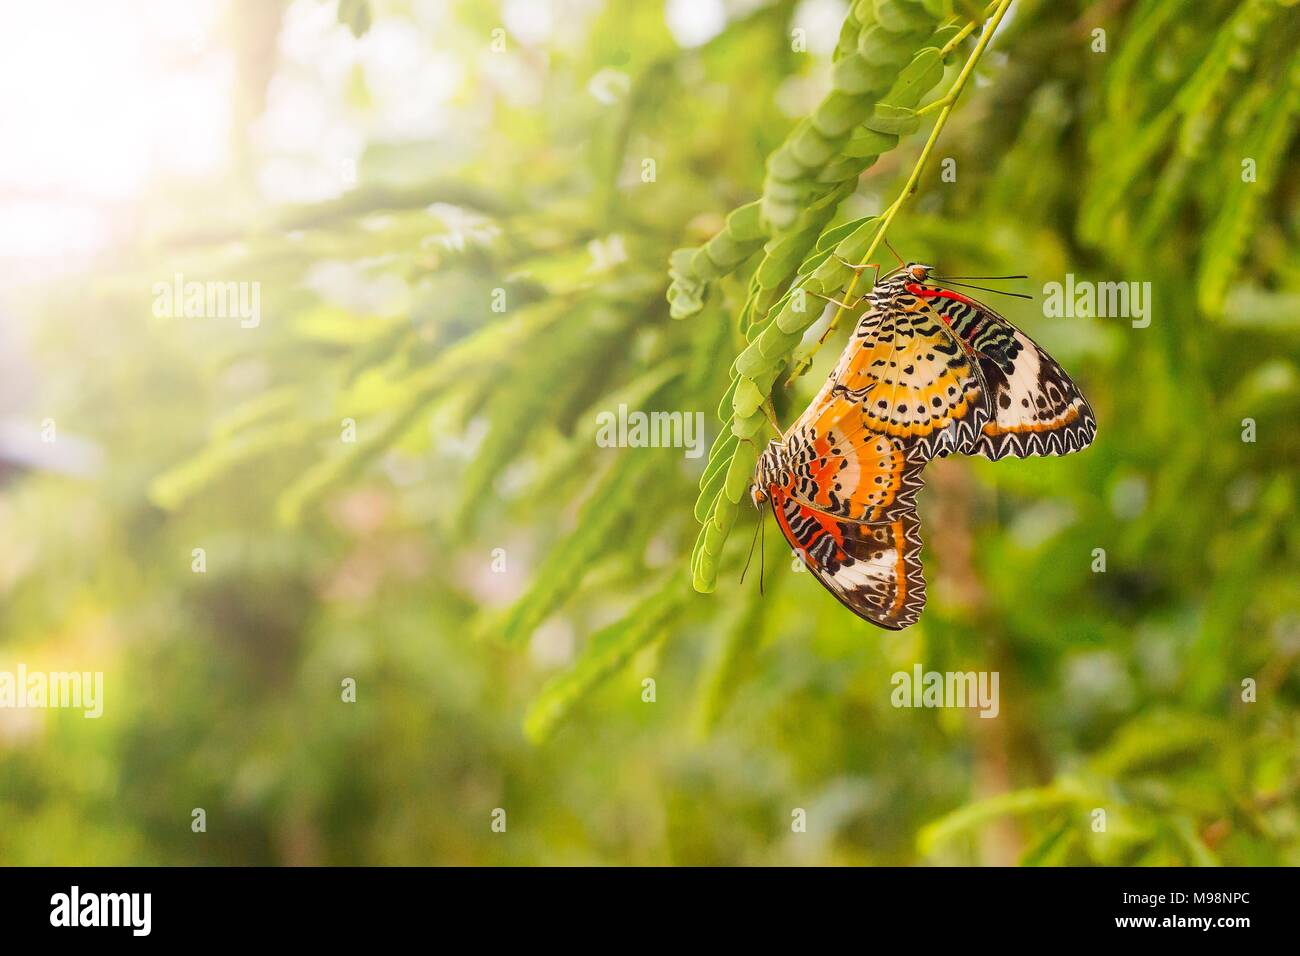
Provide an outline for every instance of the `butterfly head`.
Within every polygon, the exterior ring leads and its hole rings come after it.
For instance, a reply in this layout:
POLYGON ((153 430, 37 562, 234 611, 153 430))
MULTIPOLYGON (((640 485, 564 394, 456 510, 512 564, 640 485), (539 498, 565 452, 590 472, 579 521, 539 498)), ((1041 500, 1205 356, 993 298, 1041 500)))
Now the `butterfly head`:
POLYGON ((768 497, 768 488, 774 484, 784 484, 783 476, 785 467, 784 448, 781 442, 773 439, 760 455, 755 472, 754 482, 751 488, 751 495, 755 505, 760 508, 768 497))
POLYGON ((909 286, 926 282, 934 270, 933 266, 917 262, 908 262, 893 272, 886 278, 881 279, 868 295, 875 305, 886 305, 898 296, 907 293, 909 286))
POLYGON ((929 276, 934 270, 933 266, 928 265, 916 262, 910 262, 901 270, 910 282, 923 282, 927 281, 929 276))

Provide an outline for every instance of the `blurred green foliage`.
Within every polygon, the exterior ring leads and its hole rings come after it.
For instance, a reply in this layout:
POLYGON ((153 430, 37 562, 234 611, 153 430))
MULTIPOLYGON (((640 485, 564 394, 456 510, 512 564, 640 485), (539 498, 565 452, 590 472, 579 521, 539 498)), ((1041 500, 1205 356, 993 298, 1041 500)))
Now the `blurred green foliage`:
MULTIPOLYGON (((1100 436, 1087 452, 1059 460, 935 462, 921 504, 930 604, 918 624, 894 636, 853 618, 793 564, 774 526, 765 532, 765 583, 738 580, 756 515, 741 504, 708 596, 691 590, 692 504, 709 462, 674 449, 599 448, 595 416, 617 408, 704 412, 726 462, 753 448, 730 437, 732 362, 769 326, 806 259, 894 200, 930 123, 907 112, 947 87, 974 40, 967 37, 882 134, 875 102, 919 52, 953 39, 975 5, 859 0, 844 33, 804 53, 791 38, 814 4, 750 3, 702 46, 679 45, 659 3, 610 2, 558 21, 550 43, 492 42, 503 21, 493 4, 463 1, 435 31, 403 2, 342 3, 338 35, 363 44, 394 20, 463 69, 455 139, 372 140, 350 191, 318 206, 268 207, 239 176, 116 249, 91 273, 44 288, 28 301, 40 387, 30 411, 102 446, 105 465, 92 480, 30 473, 0 487, 0 665, 105 671, 105 717, 0 712, 0 863, 751 863, 1300 864, 1300 522, 1296 522, 1300 338, 1296 142, 1300 26, 1291 3, 1220 0, 1083 4, 1017 0, 943 133, 934 159, 955 159, 955 183, 933 162, 889 234, 904 255, 966 273, 1152 283, 1151 326, 1116 318, 1044 319, 1039 302, 1004 309, 1073 373, 1096 409, 1100 436), (917 14, 840 113, 850 125, 819 136, 815 196, 768 162, 806 131, 844 76, 852 30, 894 6, 917 14), (175 275, 261 283, 261 325, 153 317, 151 289, 175 275), (890 675, 920 662, 928 670, 998 670, 1002 713, 892 708, 890 675), (207 810, 207 833, 190 832, 194 807, 207 810), (507 809, 507 833, 490 830, 495 807, 507 809), (192 549, 206 550, 206 574, 191 572, 192 549), (356 703, 339 699, 343 679, 357 680, 356 703), (807 810, 807 833, 790 831, 795 808, 807 810)), ((788 390, 773 377, 777 414, 787 423, 813 393, 842 337, 788 390)), ((240 49, 272 49, 281 20, 232 7, 232 37, 240 49)), ((244 100, 259 103, 276 66, 244 57, 244 100)), ((780 347, 784 370, 803 329, 780 347)))

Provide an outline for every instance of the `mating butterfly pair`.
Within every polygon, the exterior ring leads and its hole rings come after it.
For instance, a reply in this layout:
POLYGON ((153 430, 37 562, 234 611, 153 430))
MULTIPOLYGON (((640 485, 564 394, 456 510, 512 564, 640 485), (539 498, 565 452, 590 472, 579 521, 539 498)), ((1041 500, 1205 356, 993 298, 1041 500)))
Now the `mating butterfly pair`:
POLYGON ((911 262, 894 275, 877 283, 867 297, 871 303, 833 372, 805 412, 781 438, 773 440, 759 458, 752 495, 757 506, 770 499, 781 531, 817 579, 854 613, 881 627, 898 630, 917 621, 926 600, 915 497, 926 461, 955 452, 992 458, 1067 454, 1088 446, 1096 433, 1095 417, 1077 387, 1051 357, 1003 317, 968 296, 928 283, 932 267, 911 262))

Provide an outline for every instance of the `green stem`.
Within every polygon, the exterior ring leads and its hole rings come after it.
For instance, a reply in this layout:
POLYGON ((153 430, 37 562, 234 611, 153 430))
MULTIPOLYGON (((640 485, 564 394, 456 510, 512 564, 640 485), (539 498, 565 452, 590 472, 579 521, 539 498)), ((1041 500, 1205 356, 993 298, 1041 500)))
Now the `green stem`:
MULTIPOLYGON (((940 51, 941 57, 945 57, 955 49, 972 33, 982 20, 970 20, 940 51)), ((988 15, 986 11, 985 18, 988 15)))

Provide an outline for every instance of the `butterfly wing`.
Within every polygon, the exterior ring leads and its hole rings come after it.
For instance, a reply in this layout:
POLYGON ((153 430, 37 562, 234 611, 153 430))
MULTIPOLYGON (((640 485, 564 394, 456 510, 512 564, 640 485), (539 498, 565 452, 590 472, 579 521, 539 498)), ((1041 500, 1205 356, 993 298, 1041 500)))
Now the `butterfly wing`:
POLYGON ((940 319, 932 311, 930 316, 889 318, 881 312, 855 335, 833 375, 780 442, 780 462, 769 475, 765 488, 782 532, 813 575, 852 612, 881 627, 898 630, 915 622, 925 604, 925 586, 920 557, 920 527, 915 502, 928 447, 940 447, 942 427, 980 408, 977 371, 940 319), (957 402, 946 406, 951 417, 916 411, 920 391, 938 381, 964 386, 957 402), (864 414, 862 396, 886 391, 893 402, 907 401, 912 412, 892 415, 893 433, 872 426, 890 417, 864 414), (947 363, 954 358, 963 371, 958 377, 947 363), (963 376, 976 386, 969 390, 963 376))
POLYGON ((784 437, 785 460, 789 477, 785 493, 806 505, 831 516, 864 523, 887 521, 915 507, 914 497, 922 485, 921 472, 925 462, 911 458, 900 438, 868 431, 861 426, 861 410, 843 398, 835 398, 821 409, 815 405, 784 437))
POLYGON ((985 384, 991 413, 976 442, 961 451, 995 460, 1008 456, 1018 457, 1064 455, 1089 446, 1096 433, 1096 418, 1077 386, 1052 357, 1010 322, 980 302, 947 290, 927 290, 931 302, 966 346, 976 355, 985 384))
POLYGON ((853 613, 882 628, 897 630, 916 622, 925 603, 925 586, 920 556, 919 520, 913 507, 889 521, 871 524, 844 520, 811 507, 788 494, 780 485, 772 484, 768 490, 777 522, 788 541, 817 580, 853 613))
POLYGON ((923 461, 975 443, 989 414, 977 363, 923 296, 905 293, 865 314, 814 404, 823 407, 838 399, 857 407, 858 422, 844 430, 850 439, 862 431, 891 437, 912 458, 923 461))

